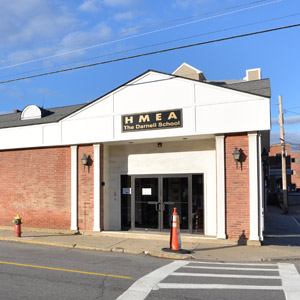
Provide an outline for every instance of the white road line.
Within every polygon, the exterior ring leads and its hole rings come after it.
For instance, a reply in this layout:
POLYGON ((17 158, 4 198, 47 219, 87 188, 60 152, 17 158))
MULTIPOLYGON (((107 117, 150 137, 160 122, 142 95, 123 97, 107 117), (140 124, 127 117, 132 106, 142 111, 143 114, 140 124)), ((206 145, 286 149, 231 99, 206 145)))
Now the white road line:
POLYGON ((286 297, 286 300, 299 300, 300 298, 300 276, 296 268, 293 264, 280 263, 278 264, 279 270, 279 272, 282 279, 282 283, 284 292, 286 297))
MULTIPOLYGON (((158 282, 157 287, 163 289, 224 289, 249 290, 283 290, 283 286, 260 286, 254 285, 256 286, 248 285, 237 285, 217 284, 188 284, 168 283, 159 283, 158 282)), ((296 299, 299 300, 299 298, 296 299)))
POLYGON ((185 261, 176 261, 164 266, 148 274, 138 280, 126 291, 122 295, 117 298, 117 300, 133 300, 131 299, 140 300, 145 299, 152 289, 161 281, 167 277, 172 273, 181 267, 189 263, 185 261))
POLYGON ((253 268, 246 268, 224 267, 218 267, 200 266, 182 266, 185 268, 203 269, 207 269, 222 270, 231 270, 248 271, 258 271, 275 272, 277 271, 278 273, 278 269, 271 269, 253 268))
POLYGON ((253 275, 238 275, 222 274, 218 274, 200 273, 186 273, 176 272, 169 275, 174 276, 181 276, 200 277, 211 277, 230 278, 239 278, 258 279, 281 279, 281 277, 279 276, 269 276, 257 275, 259 276, 253 275))
POLYGON ((300 228, 300 222, 299 224, 298 220, 294 217, 291 218, 296 222, 296 223, 300 228))
POLYGON ((218 265, 230 265, 247 266, 263 266, 278 267, 277 264, 268 264, 252 263, 238 263, 222 262, 207 262, 193 261, 192 264, 201 264, 218 265))

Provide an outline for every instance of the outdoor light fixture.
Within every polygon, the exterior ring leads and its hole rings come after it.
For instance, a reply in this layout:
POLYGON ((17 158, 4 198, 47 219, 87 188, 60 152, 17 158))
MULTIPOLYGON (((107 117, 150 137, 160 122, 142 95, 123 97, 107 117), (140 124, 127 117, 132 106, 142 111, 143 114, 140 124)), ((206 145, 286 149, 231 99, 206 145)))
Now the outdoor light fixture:
POLYGON ((85 166, 88 166, 88 158, 86 154, 84 153, 83 157, 81 159, 82 163, 84 167, 85 170, 85 166))
POLYGON ((236 167, 238 170, 238 163, 240 159, 240 154, 241 154, 237 147, 235 147, 235 149, 233 153, 232 154, 236 163, 236 167))

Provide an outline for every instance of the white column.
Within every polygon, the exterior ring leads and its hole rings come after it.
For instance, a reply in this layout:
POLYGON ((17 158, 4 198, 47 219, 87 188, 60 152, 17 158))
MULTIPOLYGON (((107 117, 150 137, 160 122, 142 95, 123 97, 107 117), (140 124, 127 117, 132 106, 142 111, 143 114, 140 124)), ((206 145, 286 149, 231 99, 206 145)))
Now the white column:
POLYGON ((71 226, 70 230, 78 230, 78 211, 77 200, 78 196, 77 191, 78 189, 77 184, 78 186, 77 171, 77 146, 71 146, 71 226))
POLYGON ((225 150, 224 135, 220 135, 215 137, 216 145, 216 155, 217 177, 217 231, 217 238, 226 239, 226 217, 225 213, 226 209, 225 204, 225 150))
POLYGON ((259 240, 259 191, 258 156, 258 137, 257 133, 248 133, 249 149, 249 173, 250 205, 250 233, 249 240, 259 240))
POLYGON ((93 230, 99 232, 100 232, 100 180, 101 182, 100 173, 100 165, 101 161, 100 150, 100 144, 94 144, 94 225, 93 230))
POLYGON ((263 241, 264 220, 264 175, 262 159, 261 152, 262 154, 262 143, 261 138, 262 140, 261 134, 259 134, 258 139, 258 159, 259 183, 259 235, 260 241, 263 241))

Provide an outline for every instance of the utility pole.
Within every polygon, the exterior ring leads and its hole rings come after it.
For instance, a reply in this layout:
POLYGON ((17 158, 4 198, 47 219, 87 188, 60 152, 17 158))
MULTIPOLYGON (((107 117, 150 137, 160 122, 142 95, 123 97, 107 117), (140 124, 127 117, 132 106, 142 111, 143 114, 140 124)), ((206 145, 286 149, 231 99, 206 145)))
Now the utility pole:
POLYGON ((282 98, 280 94, 279 96, 279 113, 280 133, 281 147, 282 175, 282 185, 283 199, 284 213, 287 214, 288 212, 288 202, 287 185, 286 166, 286 152, 285 148, 284 129, 284 123, 282 105, 282 98))

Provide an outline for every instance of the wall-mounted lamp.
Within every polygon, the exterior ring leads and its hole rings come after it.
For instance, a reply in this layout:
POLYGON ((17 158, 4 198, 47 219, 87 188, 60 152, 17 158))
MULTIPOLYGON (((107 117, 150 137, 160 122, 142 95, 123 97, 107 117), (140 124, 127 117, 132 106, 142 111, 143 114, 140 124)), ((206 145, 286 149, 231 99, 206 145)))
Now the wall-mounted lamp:
POLYGON ((240 149, 239 151, 237 147, 235 147, 235 150, 232 154, 236 163, 236 169, 238 169, 238 163, 240 159, 240 154, 241 156, 240 149))
POLYGON ((89 159, 85 153, 84 152, 83 158, 82 156, 81 160, 84 167, 84 171, 85 170, 85 166, 88 166, 88 161, 89 159))

